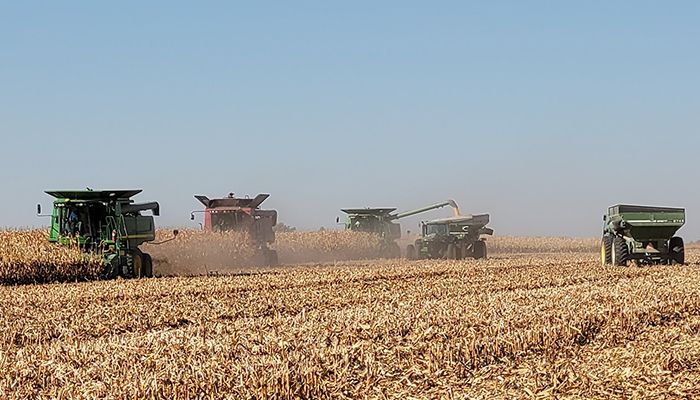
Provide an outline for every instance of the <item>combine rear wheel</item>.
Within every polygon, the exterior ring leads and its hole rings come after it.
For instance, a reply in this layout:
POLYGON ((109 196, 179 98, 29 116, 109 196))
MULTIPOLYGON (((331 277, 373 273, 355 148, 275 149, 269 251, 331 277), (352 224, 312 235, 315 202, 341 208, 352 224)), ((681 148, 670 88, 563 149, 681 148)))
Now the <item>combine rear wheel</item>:
POLYGON ((681 265, 685 264, 684 242, 681 237, 672 237, 669 242, 669 256, 671 263, 681 264, 681 265))
POLYGON ((143 253, 142 256, 143 257, 142 262, 142 273, 141 277, 149 278, 153 277, 153 268, 152 257, 149 255, 151 254, 143 253))
POLYGON ((626 241, 621 237, 615 236, 613 240, 611 260, 613 265, 618 266, 626 266, 629 259, 629 252, 626 241))
POLYGON ((124 266, 123 270, 123 274, 125 278, 142 278, 144 271, 144 255, 141 251, 137 249, 132 253, 131 260, 131 266, 124 266))
POLYGON ((603 266, 607 265, 612 264, 612 256, 613 238, 609 235, 603 235, 601 242, 601 263, 603 266))
POLYGON ((415 260, 416 258, 416 250, 414 245, 410 244, 409 244, 406 249, 406 258, 409 260, 415 260))
POLYGON ((482 240, 477 240, 473 245, 473 255, 474 259, 483 259, 487 258, 487 249, 486 242, 482 240))

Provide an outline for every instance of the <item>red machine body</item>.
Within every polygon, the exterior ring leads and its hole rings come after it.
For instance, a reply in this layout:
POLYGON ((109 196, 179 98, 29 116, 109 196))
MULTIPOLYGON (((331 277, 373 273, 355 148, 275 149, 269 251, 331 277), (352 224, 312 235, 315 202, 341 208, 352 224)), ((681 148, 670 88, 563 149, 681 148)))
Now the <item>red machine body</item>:
MULTIPOLYGON (((237 198, 231 192, 227 197, 210 199, 205 196, 197 195, 193 196, 204 205, 204 222, 202 228, 208 231, 226 232, 227 231, 246 232, 255 245, 264 253, 268 264, 276 264, 277 256, 274 250, 269 249, 269 245, 275 242, 275 234, 273 228, 277 223, 277 210, 263 210, 258 207, 271 195, 267 194, 259 194, 254 198, 237 198)), ((190 217, 194 220, 194 211, 190 217)))

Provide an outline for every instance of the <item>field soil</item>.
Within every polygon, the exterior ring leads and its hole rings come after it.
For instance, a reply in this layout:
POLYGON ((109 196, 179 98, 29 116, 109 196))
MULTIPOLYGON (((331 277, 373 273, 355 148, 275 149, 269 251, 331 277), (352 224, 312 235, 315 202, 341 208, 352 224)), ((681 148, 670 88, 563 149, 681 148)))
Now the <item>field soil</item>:
MULTIPOLYGON (((376 260, 293 266, 242 276, 181 277, 0 287, 0 398, 212 398, 280 398, 450 398, 503 399, 520 398, 697 398, 700 391, 700 250, 690 249, 688 266, 624 267, 601 267, 594 251, 553 251, 542 254, 526 251, 495 254, 487 260, 434 261, 376 260)), ((539 245, 549 249, 562 241, 539 239, 539 245)))

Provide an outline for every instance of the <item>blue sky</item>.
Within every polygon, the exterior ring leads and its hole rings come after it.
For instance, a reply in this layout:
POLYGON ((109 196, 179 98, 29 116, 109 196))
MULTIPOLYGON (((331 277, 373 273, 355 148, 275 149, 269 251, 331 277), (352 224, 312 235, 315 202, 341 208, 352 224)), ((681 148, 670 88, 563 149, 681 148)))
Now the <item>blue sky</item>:
POLYGON ((61 188, 144 188, 141 200, 159 200, 162 210, 160 225, 190 226, 189 211, 199 206, 192 194, 272 193, 266 205, 279 209, 281 221, 302 228, 333 227, 340 208, 355 206, 395 206, 405 210, 452 197, 468 212, 490 212, 494 229, 501 234, 594 236, 600 233, 600 216, 608 205, 621 202, 686 206, 690 218, 683 235, 700 240, 700 185, 696 183, 700 137, 700 3, 690 1, 492 2, 198 2, 32 2, 3 2, 0 6, 0 180, 5 196, 0 197, 0 226, 26 226, 44 223, 33 215, 36 202, 51 203, 42 190, 61 188))

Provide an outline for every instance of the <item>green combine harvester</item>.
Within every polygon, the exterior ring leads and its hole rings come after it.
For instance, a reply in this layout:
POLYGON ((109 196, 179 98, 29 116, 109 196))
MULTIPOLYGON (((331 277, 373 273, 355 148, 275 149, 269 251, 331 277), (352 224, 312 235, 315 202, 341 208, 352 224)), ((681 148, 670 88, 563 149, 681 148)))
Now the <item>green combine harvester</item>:
MULTIPOLYGON (((141 244, 155 240, 154 216, 159 216, 159 206, 158 202, 136 203, 131 199, 142 190, 94 190, 72 191, 59 190, 45 192, 54 198, 49 237, 49 241, 62 245, 76 245, 85 251, 100 254, 103 258, 104 268, 101 278, 110 279, 119 276, 126 278, 151 277, 153 273, 151 256, 138 248, 141 244), (141 215, 150 210, 152 216, 141 215)), ((37 212, 41 215, 41 206, 37 205, 37 212)))
POLYGON ((457 260, 467 258, 483 259, 487 257, 487 247, 483 235, 493 235, 493 229, 485 227, 490 221, 490 217, 487 213, 477 215, 469 215, 440 219, 424 222, 420 225, 422 229, 421 236, 414 243, 407 246, 406 255, 408 259, 435 259, 440 258, 457 260))
POLYGON ((601 242, 601 261, 603 265, 609 265, 624 266, 631 262, 647 264, 685 264, 684 242, 682 238, 675 235, 685 222, 685 209, 681 208, 657 207, 630 205, 616 205, 609 208, 607 214, 603 216, 604 223, 603 236, 601 242))
MULTIPOLYGON (((399 213, 394 213, 398 208, 370 208, 342 209, 341 211, 347 214, 347 220, 345 224, 345 229, 349 231, 367 232, 376 234, 382 239, 381 255, 388 258, 398 258, 402 255, 399 245, 394 241, 401 238, 401 225, 395 222, 396 220, 447 206, 451 206, 455 210, 455 214, 459 216, 459 210, 456 202, 452 200, 447 201, 410 211, 399 213)), ((335 222, 339 222, 338 218, 335 222)))

